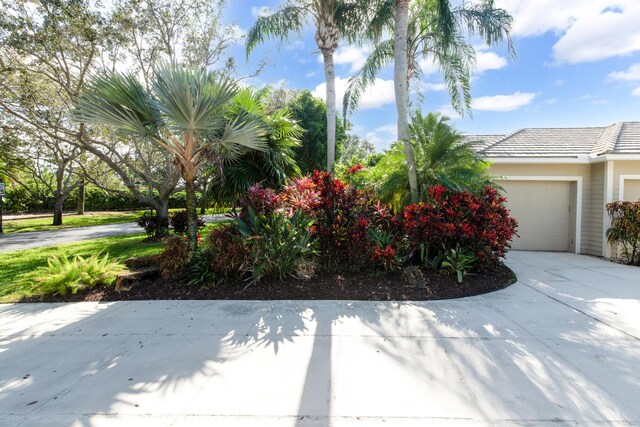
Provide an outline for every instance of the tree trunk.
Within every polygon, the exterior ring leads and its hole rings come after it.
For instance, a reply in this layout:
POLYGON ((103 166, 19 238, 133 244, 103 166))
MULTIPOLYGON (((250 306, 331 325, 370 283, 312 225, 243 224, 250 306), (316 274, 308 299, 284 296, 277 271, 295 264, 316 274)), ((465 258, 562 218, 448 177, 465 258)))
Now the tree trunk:
POLYGON ((158 226, 155 232, 155 237, 161 238, 169 235, 169 197, 159 199, 158 207, 156 205, 156 209, 158 220, 158 226))
POLYGON ((335 80, 334 60, 333 56, 334 52, 332 49, 322 49, 326 84, 326 97, 327 133, 327 171, 332 173, 335 159, 336 137, 336 103, 335 80))
POLYGON ((394 84, 397 112, 398 139, 403 143, 407 164, 412 203, 416 203, 419 197, 418 188, 418 182, 414 156, 410 141, 410 132, 408 120, 408 116, 409 94, 407 82, 408 68, 408 53, 407 49, 408 37, 408 18, 409 0, 396 0, 395 7, 394 63, 394 84))
POLYGON ((77 205, 77 214, 80 215, 84 215, 85 211, 85 186, 83 182, 78 188, 77 205))
POLYGON ((53 226, 58 226, 62 225, 63 207, 64 202, 65 198, 62 194, 57 194, 56 197, 54 207, 53 226))
POLYGON ((195 252, 197 248, 197 215, 196 192, 194 181, 190 180, 185 182, 186 198, 187 224, 187 232, 189 247, 192 252, 195 252))

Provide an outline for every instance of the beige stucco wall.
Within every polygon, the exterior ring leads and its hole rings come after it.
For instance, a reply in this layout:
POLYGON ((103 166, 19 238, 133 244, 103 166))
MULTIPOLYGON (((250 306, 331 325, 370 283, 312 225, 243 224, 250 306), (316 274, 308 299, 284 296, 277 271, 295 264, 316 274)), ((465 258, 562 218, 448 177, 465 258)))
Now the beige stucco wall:
POLYGON ((605 163, 590 164, 591 176, 589 190, 589 201, 583 205, 583 252, 589 254, 599 256, 603 255, 603 222, 605 213, 604 209, 605 201, 605 163))
POLYGON ((640 161, 625 161, 617 160, 613 162, 613 200, 621 200, 623 195, 620 192, 620 175, 636 175, 640 176, 640 161))
POLYGON ((602 236, 603 194, 604 166, 596 164, 515 164, 493 163, 488 171, 490 175, 507 177, 512 176, 538 176, 542 177, 549 176, 559 176, 582 177, 582 205, 581 246, 577 252, 598 255, 602 255, 602 236), (595 191, 595 198, 592 194, 594 186, 601 189, 595 191), (594 172, 596 177, 595 182, 591 179, 594 172))

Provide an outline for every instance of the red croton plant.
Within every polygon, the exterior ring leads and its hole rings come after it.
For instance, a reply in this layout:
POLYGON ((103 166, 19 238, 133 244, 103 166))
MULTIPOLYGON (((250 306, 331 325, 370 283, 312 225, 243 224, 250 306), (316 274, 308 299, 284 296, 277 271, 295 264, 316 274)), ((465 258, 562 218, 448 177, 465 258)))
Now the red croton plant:
POLYGON ((517 221, 509 215, 509 211, 504 206, 505 198, 499 195, 494 187, 486 187, 480 196, 465 192, 457 193, 446 190, 443 186, 438 185, 429 188, 429 201, 408 206, 402 212, 402 228, 413 248, 418 249, 422 243, 432 255, 440 255, 450 248, 468 248, 474 252, 480 268, 495 265, 504 256, 516 231, 517 221))
MULTIPOLYGON (((431 187, 429 191, 429 201, 408 206, 396 216, 370 194, 334 178, 326 172, 316 170, 311 176, 294 180, 279 193, 257 186, 252 187, 242 200, 242 217, 250 207, 261 214, 267 214, 280 210, 288 211, 301 210, 315 220, 311 232, 319 240, 321 263, 329 269, 345 268, 381 267, 388 270, 398 267, 404 262, 416 258, 421 246, 427 248, 430 257, 441 256, 451 248, 464 248, 472 251, 477 259, 476 268, 481 269, 496 265, 505 254, 514 235, 517 224, 504 206, 505 198, 501 197, 495 188, 487 187, 481 195, 451 192, 440 186, 431 187)), ((356 168, 348 174, 356 174, 363 168, 356 168)))

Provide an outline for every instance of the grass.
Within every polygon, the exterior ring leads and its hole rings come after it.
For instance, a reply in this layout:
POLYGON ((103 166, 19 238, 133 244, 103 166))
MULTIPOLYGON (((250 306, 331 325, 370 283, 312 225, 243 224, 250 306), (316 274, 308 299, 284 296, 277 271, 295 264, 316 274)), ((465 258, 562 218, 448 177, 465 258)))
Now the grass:
MULTIPOLYGON (((161 252, 165 244, 164 242, 154 243, 141 243, 147 236, 143 233, 129 235, 117 236, 84 241, 2 253, 0 255, 0 303, 18 302, 27 297, 41 295, 40 284, 33 279, 38 275, 38 267, 47 267, 47 259, 52 256, 65 254, 71 257, 76 255, 87 256, 99 253, 108 254, 110 259, 116 261, 123 261, 128 258, 156 254, 161 252)), ((223 224, 228 224, 228 220, 216 223, 208 223, 201 232, 203 243, 211 230, 223 224)))
POLYGON ((71 228, 113 224, 134 222, 144 211, 135 211, 133 212, 119 212, 81 215, 73 214, 68 214, 63 216, 63 225, 59 226, 52 226, 52 217, 20 219, 16 219, 3 222, 4 233, 18 233, 39 231, 56 230, 66 228, 71 228))
POLYGON ((23 298, 40 294, 39 285, 34 279, 38 274, 37 269, 41 267, 46 267, 48 258, 55 255, 60 255, 64 253, 70 256, 78 255, 89 256, 98 253, 109 254, 110 259, 120 261, 133 257, 160 253, 165 243, 140 243, 147 236, 143 233, 138 234, 110 237, 79 242, 8 252, 0 254, 0 303, 13 302, 19 301, 23 298))
MULTIPOLYGON (((3 222, 4 233, 16 233, 31 232, 93 226, 135 222, 134 221, 146 211, 140 209, 139 211, 86 213, 85 215, 69 214, 63 215, 63 224, 60 226, 51 226, 53 216, 36 218, 14 219, 3 222)), ((216 209, 208 209, 206 215, 211 215, 215 213, 226 213, 230 209, 220 208, 216 209)), ((181 209, 171 209, 171 211, 176 211, 181 209)))

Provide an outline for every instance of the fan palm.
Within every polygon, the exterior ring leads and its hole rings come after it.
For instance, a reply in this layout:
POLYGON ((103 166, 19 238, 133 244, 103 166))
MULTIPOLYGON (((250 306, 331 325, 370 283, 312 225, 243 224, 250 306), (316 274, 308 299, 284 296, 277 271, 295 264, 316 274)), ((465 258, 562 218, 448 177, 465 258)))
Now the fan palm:
POLYGON ((368 1, 364 0, 287 0, 285 4, 274 13, 266 16, 260 16, 248 33, 246 43, 247 56, 260 43, 271 37, 284 41, 293 33, 301 34, 304 25, 310 18, 314 21, 316 30, 315 41, 323 57, 326 84, 327 122, 327 171, 331 172, 335 161, 336 131, 336 104, 334 55, 341 37, 353 40, 356 34, 355 29, 364 22, 361 16, 368 12, 368 1))
POLYGON ((239 90, 235 82, 210 71, 183 68, 175 64, 164 64, 156 69, 150 90, 146 90, 143 85, 132 76, 111 72, 107 72, 93 79, 75 103, 75 118, 80 121, 110 126, 119 134, 150 139, 174 156, 185 183, 188 220, 188 237, 191 250, 197 249, 196 206, 195 180, 209 153, 215 150, 229 157, 240 155, 243 146, 250 149, 264 150, 263 130, 260 124, 249 115, 240 115, 229 121, 225 116, 226 108, 239 90))
POLYGON ((223 159, 218 166, 210 170, 214 177, 212 192, 216 202, 234 202, 240 194, 247 190, 253 184, 260 183, 266 187, 278 188, 287 183, 291 178, 299 177, 301 172, 294 158, 294 148, 299 146, 302 135, 302 128, 291 118, 287 109, 283 108, 270 113, 261 101, 262 94, 249 89, 244 89, 232 102, 228 114, 231 118, 238 115, 249 114, 262 123, 265 130, 266 147, 264 151, 248 150, 237 158, 231 159, 223 159))
POLYGON ((379 71, 394 58, 394 80, 398 118, 398 139, 403 142, 407 164, 412 198, 415 202, 419 196, 418 182, 413 153, 411 149, 408 117, 409 99, 409 83, 421 75, 418 59, 425 57, 433 61, 440 68, 451 97, 453 107, 460 112, 470 108, 470 73, 475 63, 475 51, 468 43, 464 36, 480 36, 488 46, 507 40, 510 52, 514 54, 510 36, 512 18, 504 9, 494 8, 494 0, 483 0, 478 4, 465 4, 453 8, 450 0, 416 0, 410 7, 410 0, 379 0, 376 12, 367 35, 377 42, 385 29, 393 29, 395 39, 378 44, 360 73, 352 79, 344 100, 345 114, 355 110, 361 93, 372 83, 379 71))
MULTIPOLYGON (((474 151, 470 144, 463 141, 463 136, 447 124, 448 118, 438 113, 431 113, 426 116, 417 111, 413 116, 410 125, 412 151, 415 153, 416 170, 419 183, 418 190, 419 200, 426 200, 429 186, 440 184, 453 191, 466 191, 477 192, 493 182, 493 178, 485 174, 489 164, 474 151)), ((401 142, 395 142, 377 164, 369 172, 369 181, 374 183, 374 191, 380 195, 381 200, 398 210, 403 206, 414 201, 411 197, 404 148, 401 142)))

